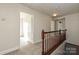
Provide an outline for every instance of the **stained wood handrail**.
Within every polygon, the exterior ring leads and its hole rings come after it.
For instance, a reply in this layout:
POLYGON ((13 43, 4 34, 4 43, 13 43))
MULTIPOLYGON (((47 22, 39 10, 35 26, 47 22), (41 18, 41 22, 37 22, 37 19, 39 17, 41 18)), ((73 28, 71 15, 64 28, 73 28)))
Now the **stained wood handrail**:
MULTIPOLYGON (((60 44, 65 40, 66 40, 66 30, 67 32, 66 28, 65 30, 61 30, 53 31, 45 32, 43 29, 41 34, 42 38, 42 55, 50 54, 53 50, 57 48, 59 45, 60 44), (46 53, 45 50, 46 48, 45 43, 47 46, 48 43, 50 43, 49 41, 47 44, 46 43, 45 36, 46 35, 51 33, 59 33, 59 37, 58 40, 59 38, 59 43, 56 45, 51 48, 53 49, 49 49, 46 53), (61 41, 62 37, 62 33, 61 32, 63 31, 64 32, 63 36, 64 35, 63 37, 65 38, 61 41)), ((48 38, 47 41, 49 40, 48 38)), ((53 43, 52 42, 52 44, 53 44, 53 43)))
POLYGON ((42 30, 44 34, 50 33, 59 32, 63 31, 67 31, 67 29, 63 30, 59 30, 53 31, 44 32, 46 31, 42 30))

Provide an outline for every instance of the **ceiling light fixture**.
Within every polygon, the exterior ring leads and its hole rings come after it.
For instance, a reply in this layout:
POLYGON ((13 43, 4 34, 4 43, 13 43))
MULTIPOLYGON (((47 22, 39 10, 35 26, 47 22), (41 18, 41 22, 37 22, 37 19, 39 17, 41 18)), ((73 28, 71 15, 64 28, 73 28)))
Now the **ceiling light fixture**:
POLYGON ((58 15, 56 14, 55 12, 53 15, 54 17, 58 15))

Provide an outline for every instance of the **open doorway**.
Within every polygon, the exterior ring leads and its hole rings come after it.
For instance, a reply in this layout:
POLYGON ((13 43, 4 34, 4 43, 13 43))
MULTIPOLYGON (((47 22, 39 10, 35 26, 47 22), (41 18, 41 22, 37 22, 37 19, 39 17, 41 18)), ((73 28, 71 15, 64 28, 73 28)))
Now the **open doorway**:
POLYGON ((31 42, 32 42, 32 25, 31 27, 32 23, 32 15, 29 14, 24 12, 20 12, 20 48, 21 48, 27 45, 31 42))
POLYGON ((65 30, 65 18, 61 18, 56 20, 55 21, 55 30, 65 30))

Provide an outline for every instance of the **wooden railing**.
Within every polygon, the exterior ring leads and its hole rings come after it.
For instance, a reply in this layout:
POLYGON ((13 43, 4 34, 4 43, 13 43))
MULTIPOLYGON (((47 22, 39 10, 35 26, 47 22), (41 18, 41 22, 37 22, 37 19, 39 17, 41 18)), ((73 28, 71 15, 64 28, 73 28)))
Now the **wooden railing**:
POLYGON ((45 32, 43 29, 41 34, 42 36, 42 55, 48 55, 52 53, 65 39, 66 41, 66 30, 61 30, 53 31, 45 32))

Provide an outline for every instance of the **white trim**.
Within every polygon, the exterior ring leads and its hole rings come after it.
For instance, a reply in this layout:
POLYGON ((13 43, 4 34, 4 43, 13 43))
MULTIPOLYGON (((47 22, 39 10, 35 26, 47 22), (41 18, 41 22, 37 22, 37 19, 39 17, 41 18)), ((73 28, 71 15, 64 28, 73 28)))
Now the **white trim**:
POLYGON ((11 48, 7 50, 5 50, 0 52, 0 55, 7 54, 8 53, 16 50, 20 48, 18 47, 13 47, 15 48, 11 48))
POLYGON ((32 43, 34 44, 42 42, 42 40, 39 40, 34 42, 32 43))

